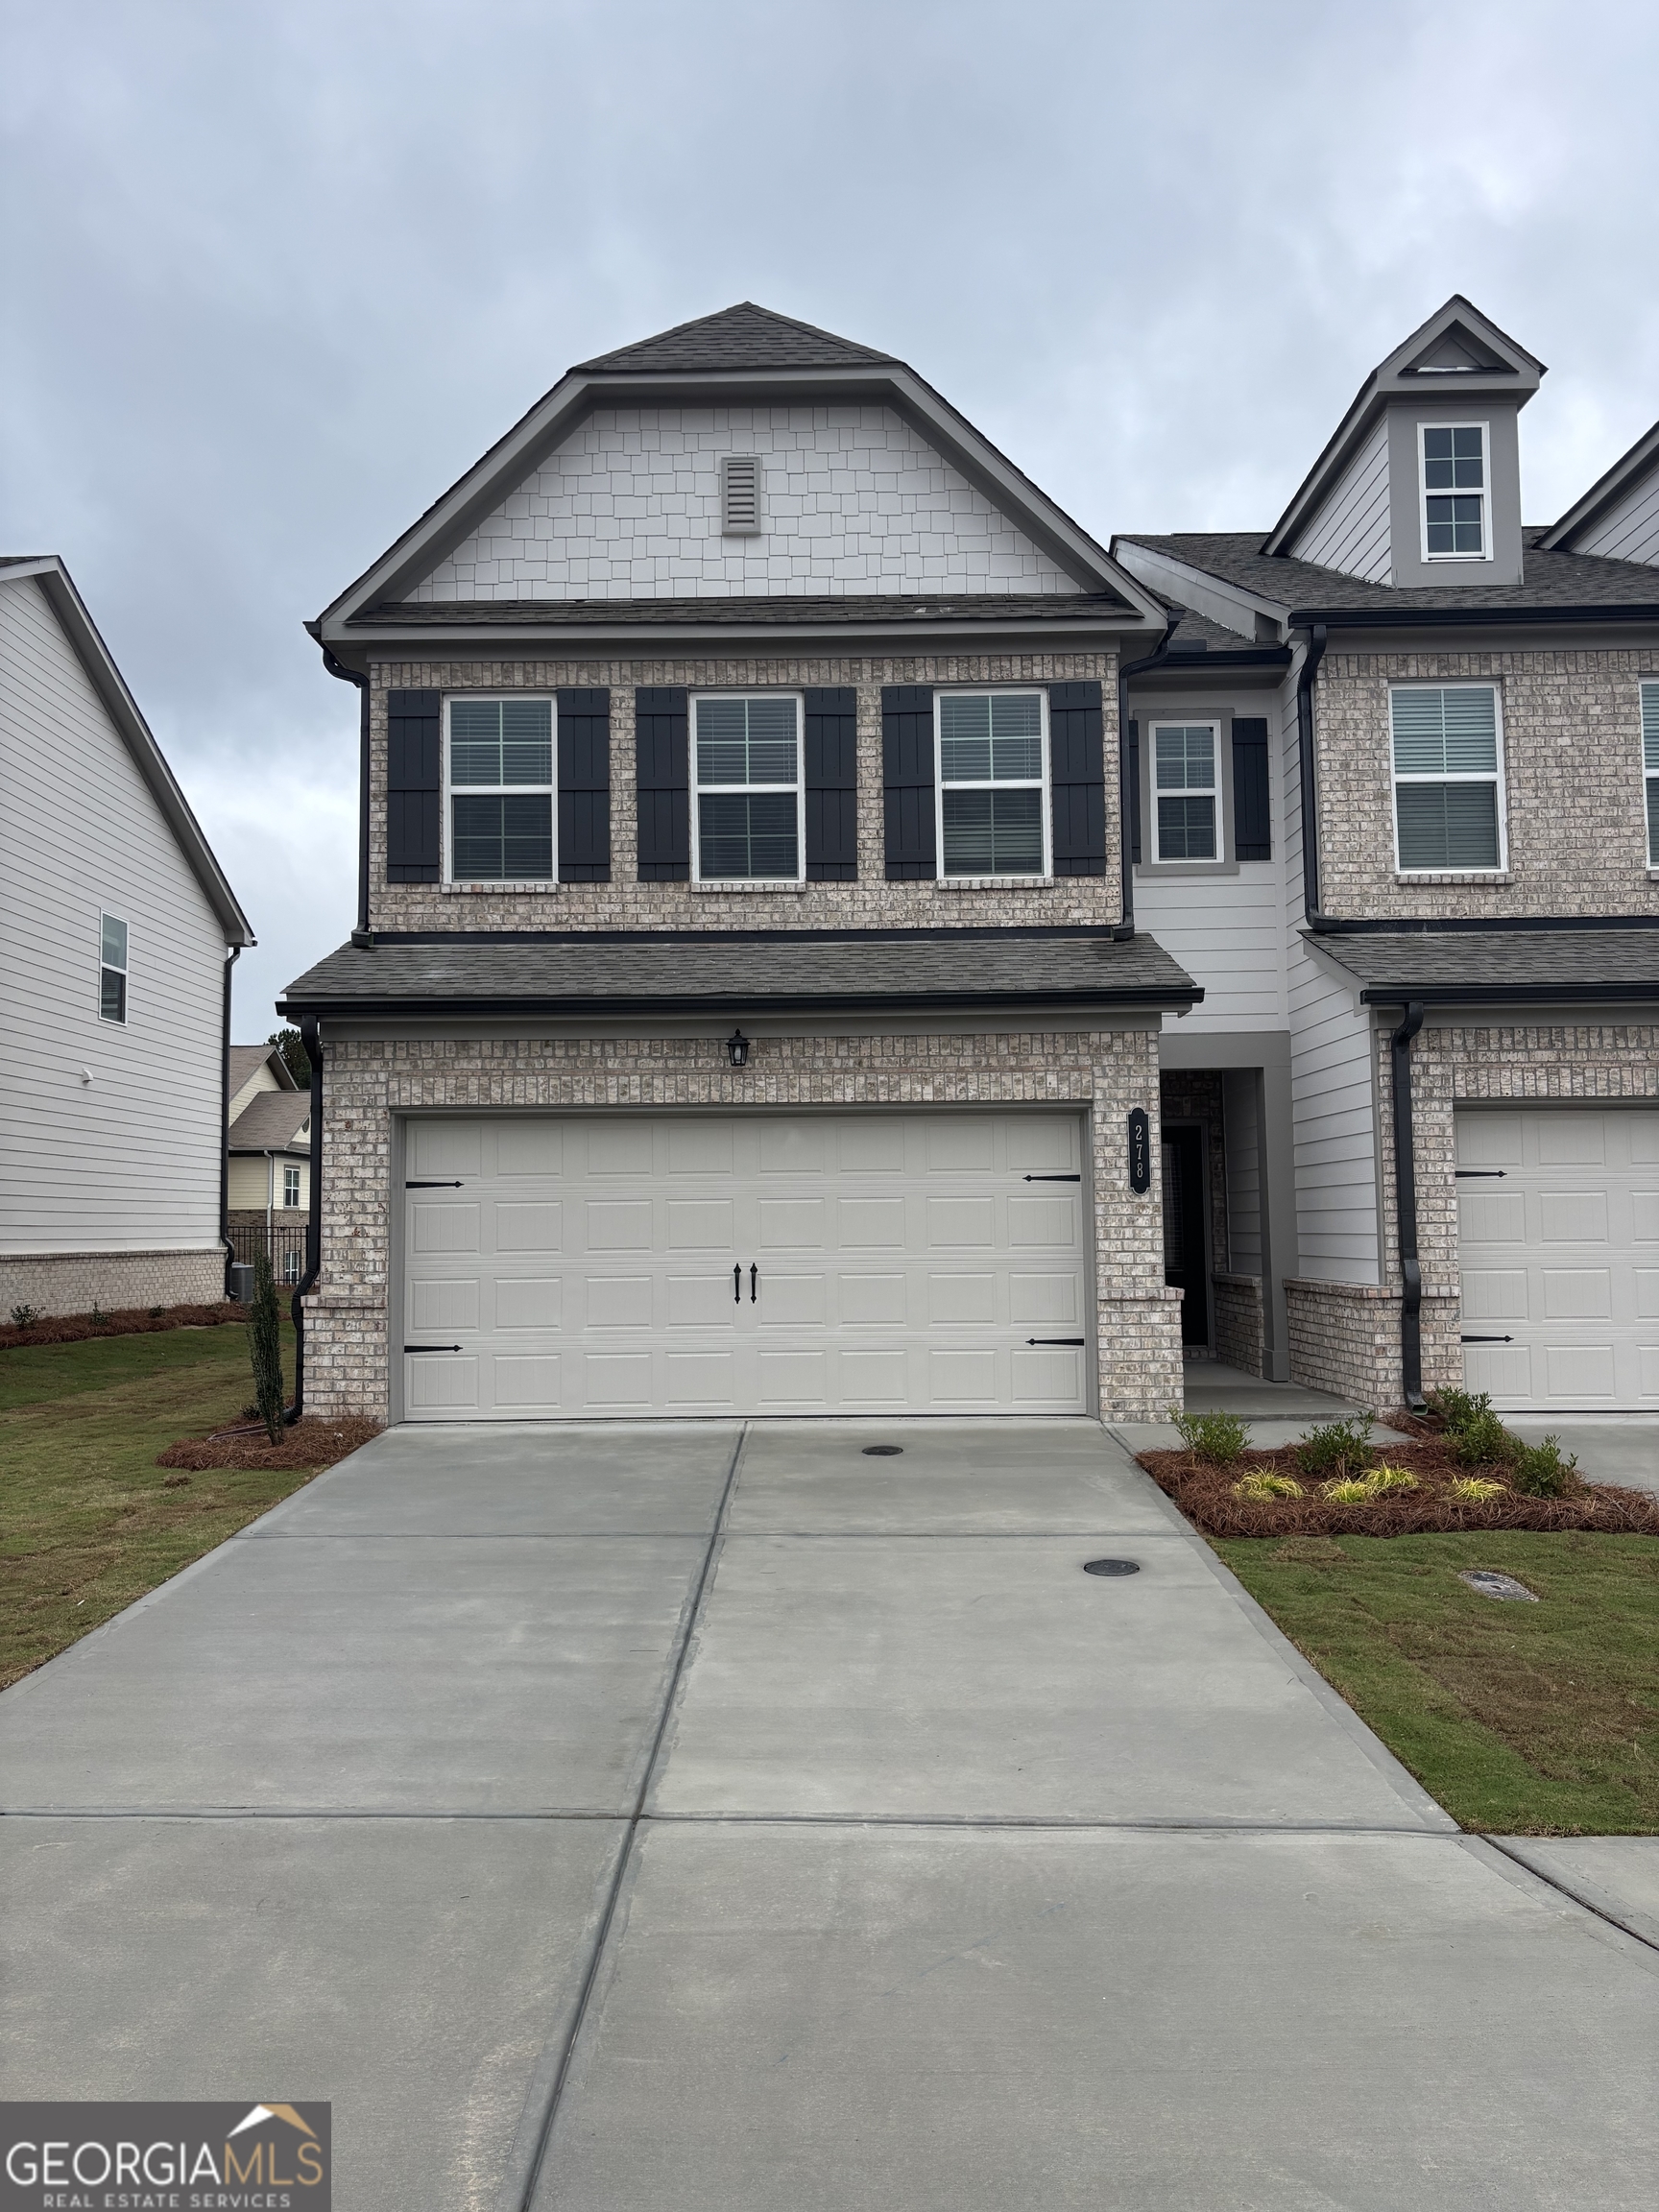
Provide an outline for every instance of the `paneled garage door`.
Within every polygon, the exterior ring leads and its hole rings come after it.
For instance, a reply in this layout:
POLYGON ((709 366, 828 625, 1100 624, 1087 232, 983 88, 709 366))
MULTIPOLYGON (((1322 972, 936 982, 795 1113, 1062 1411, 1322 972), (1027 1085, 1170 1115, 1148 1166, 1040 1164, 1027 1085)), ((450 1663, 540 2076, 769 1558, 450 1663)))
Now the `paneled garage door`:
POLYGON ((1467 1387, 1485 1392, 1503 1409, 1646 1408, 1659 1406, 1659 1113, 1529 1109, 1458 1111, 1456 1124, 1463 1347, 1467 1387))
POLYGON ((406 1410, 412 1420, 716 1413, 1076 1412, 1088 1409, 1082 1121, 1070 1114, 864 1114, 493 1118, 411 1121, 407 1141, 403 1327, 406 1410))

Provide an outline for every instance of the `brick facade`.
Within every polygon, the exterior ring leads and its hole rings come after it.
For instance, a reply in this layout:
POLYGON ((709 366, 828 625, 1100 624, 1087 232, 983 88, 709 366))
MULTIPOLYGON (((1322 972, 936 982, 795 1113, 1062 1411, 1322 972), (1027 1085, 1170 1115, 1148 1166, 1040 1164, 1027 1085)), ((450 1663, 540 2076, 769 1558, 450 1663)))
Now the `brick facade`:
POLYGON ((1261 1277, 1221 1272, 1213 1276, 1214 1307, 1214 1334, 1216 1359, 1253 1377, 1264 1374, 1264 1309, 1261 1277))
POLYGON ((215 1303, 225 1296, 226 1250, 218 1244, 197 1251, 167 1250, 0 1256, 0 1319, 24 1304, 52 1316, 143 1307, 215 1303))
POLYGON ((388 1415, 391 1172, 394 1115, 442 1108, 616 1108, 1073 1104, 1094 1115, 1094 1206, 1100 1410, 1109 1418, 1154 1418, 1182 1394, 1179 1297, 1165 1287, 1159 1181, 1143 1195, 1129 1190, 1123 1129, 1134 1105, 1158 1116, 1157 1032, 1127 1028, 1107 1030, 758 1038, 748 1069, 732 1070, 717 1040, 700 1037, 570 1037, 325 1039, 323 1268, 318 1289, 307 1301, 307 1405, 316 1412, 388 1415))

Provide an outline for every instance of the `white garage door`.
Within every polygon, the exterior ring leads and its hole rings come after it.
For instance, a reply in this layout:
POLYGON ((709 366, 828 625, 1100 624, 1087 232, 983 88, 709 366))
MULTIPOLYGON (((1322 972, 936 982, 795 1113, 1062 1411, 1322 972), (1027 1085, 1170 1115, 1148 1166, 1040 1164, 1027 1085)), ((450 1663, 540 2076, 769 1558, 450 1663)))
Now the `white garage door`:
POLYGON ((1459 1111, 1455 1121, 1465 1382, 1506 1409, 1643 1408, 1659 1406, 1659 1112, 1530 1109, 1459 1111))
POLYGON ((1068 1114, 866 1114, 495 1118, 412 1121, 407 1138, 403 1327, 406 1410, 413 1420, 713 1413, 1073 1412, 1088 1409, 1081 1119, 1068 1114))

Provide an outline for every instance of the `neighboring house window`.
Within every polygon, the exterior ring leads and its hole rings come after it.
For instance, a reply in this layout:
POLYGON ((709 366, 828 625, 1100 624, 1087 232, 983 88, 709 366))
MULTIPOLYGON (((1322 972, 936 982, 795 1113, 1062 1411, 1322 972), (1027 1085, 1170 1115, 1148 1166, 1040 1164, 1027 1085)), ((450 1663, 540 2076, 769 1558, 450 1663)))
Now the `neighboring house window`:
POLYGON ((1222 857, 1218 833, 1219 762, 1218 725, 1210 723, 1154 723, 1152 757, 1155 784, 1156 859, 1160 861, 1214 861, 1222 857))
POLYGON ((938 854, 941 878, 1044 876, 1048 875, 1045 697, 1034 692, 948 693, 938 694, 938 854))
POLYGON ((1486 427, 1482 424, 1421 426, 1425 559, 1482 558, 1488 550, 1486 505, 1486 427))
POLYGON ((544 882, 554 880, 553 788, 553 706, 550 699, 457 699, 448 701, 448 878, 457 882, 493 881, 544 882))
POLYGON ((1405 873, 1493 871, 1501 869, 1503 843, 1499 718, 1496 689, 1489 685, 1403 686, 1390 693, 1398 869, 1405 873))
POLYGON ((103 1020, 124 1024, 127 1018, 129 934, 126 922, 106 914, 101 916, 101 961, 99 1012, 103 1020))
POLYGON ((280 1262, 281 1280, 286 1286, 296 1286, 301 1281, 303 1269, 303 1255, 298 1248, 286 1250, 282 1255, 280 1262))
POLYGON ((1659 867, 1659 682, 1645 682, 1640 685, 1643 750, 1646 792, 1649 867, 1659 867))
POLYGON ((761 526, 761 480, 759 459, 754 456, 727 455, 721 459, 720 472, 723 535, 750 535, 758 533, 761 526))
POLYGON ((283 1205, 285 1209, 295 1209, 301 1205, 301 1169, 296 1166, 285 1166, 283 1171, 283 1205))
POLYGON ((804 840, 799 701, 795 696, 772 694, 755 697, 699 696, 694 700, 694 861, 698 880, 802 881, 804 840))

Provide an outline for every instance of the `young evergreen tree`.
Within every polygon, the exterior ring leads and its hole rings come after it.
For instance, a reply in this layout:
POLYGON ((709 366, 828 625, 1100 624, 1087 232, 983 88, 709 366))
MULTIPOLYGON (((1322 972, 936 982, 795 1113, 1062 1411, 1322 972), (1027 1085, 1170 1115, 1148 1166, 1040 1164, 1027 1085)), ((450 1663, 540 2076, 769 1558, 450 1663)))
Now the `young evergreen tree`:
POLYGON ((268 1257, 261 1251, 254 1258, 254 1295, 250 1313, 249 1339, 256 1406, 273 1446, 280 1444, 284 1407, 279 1309, 274 1277, 268 1257))

